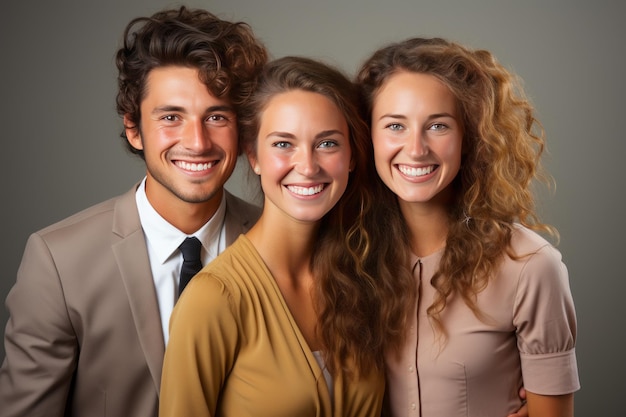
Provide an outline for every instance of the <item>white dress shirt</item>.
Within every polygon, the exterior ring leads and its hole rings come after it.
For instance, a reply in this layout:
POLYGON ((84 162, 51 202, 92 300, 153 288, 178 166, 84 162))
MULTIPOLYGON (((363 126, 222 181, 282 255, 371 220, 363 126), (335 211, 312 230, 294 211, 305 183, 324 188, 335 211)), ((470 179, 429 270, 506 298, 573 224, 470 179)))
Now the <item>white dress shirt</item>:
POLYGON ((152 274, 157 295, 165 344, 167 345, 169 334, 169 321, 172 310, 177 299, 178 289, 178 282, 183 260, 182 254, 178 248, 185 238, 193 236, 199 239, 202 244, 201 256, 203 265, 206 265, 225 249, 225 222, 226 204, 223 196, 217 211, 209 221, 192 235, 188 235, 179 230, 161 217, 148 201, 145 191, 145 177, 136 191, 136 199, 140 220, 146 241, 152 274))

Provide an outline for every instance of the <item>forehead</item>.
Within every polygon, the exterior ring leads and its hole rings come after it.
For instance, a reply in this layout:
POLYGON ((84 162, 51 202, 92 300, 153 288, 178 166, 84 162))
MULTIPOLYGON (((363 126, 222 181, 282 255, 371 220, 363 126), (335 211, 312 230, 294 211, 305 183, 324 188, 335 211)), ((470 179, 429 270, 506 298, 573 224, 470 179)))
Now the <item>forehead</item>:
POLYGON ((297 121, 307 119, 313 121, 322 128, 325 125, 341 125, 347 129, 347 123, 344 114, 334 102, 322 94, 301 90, 292 90, 274 95, 269 99, 261 116, 261 123, 268 121, 278 122, 286 126, 292 125, 295 129, 297 125, 297 121))
POLYGON ((382 102, 386 105, 403 103, 412 104, 425 101, 442 105, 456 107, 457 100, 451 90, 440 79, 433 75, 429 74, 404 71, 400 71, 390 76, 381 86, 376 93, 374 100, 374 107, 382 102))
POLYGON ((160 67, 156 67, 149 71, 146 80, 146 90, 154 90, 162 87, 177 88, 175 87, 183 88, 187 85, 192 84, 202 84, 200 80, 198 70, 194 68, 179 66, 162 66, 160 67))
POLYGON ((147 76, 142 101, 189 101, 193 102, 204 101, 212 101, 222 103, 226 103, 227 99, 216 97, 201 80, 199 75, 199 71, 195 68, 180 66, 164 66, 152 69, 147 76))

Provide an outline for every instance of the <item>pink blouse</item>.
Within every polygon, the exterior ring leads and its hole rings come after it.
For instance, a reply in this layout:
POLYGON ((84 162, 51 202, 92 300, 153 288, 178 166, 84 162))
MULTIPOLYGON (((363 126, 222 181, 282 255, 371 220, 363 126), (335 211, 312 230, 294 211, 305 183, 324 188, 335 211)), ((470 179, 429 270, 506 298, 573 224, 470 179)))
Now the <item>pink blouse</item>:
POLYGON ((537 234, 519 225, 510 242, 515 253, 529 255, 515 261, 507 256, 488 285, 477 297, 477 304, 484 316, 483 322, 477 318, 461 299, 457 298, 449 302, 441 317, 449 336, 444 342, 428 321, 426 310, 434 299, 435 291, 430 282, 442 256, 443 250, 419 259, 415 257, 414 272, 419 288, 419 298, 407 341, 400 356, 390 354, 387 359, 387 371, 389 403, 393 416, 449 417, 488 416, 501 417, 518 410, 521 405, 518 392, 522 384, 530 392, 547 395, 556 395, 574 392, 580 388, 575 353, 576 319, 566 266, 561 262, 561 253, 537 234))

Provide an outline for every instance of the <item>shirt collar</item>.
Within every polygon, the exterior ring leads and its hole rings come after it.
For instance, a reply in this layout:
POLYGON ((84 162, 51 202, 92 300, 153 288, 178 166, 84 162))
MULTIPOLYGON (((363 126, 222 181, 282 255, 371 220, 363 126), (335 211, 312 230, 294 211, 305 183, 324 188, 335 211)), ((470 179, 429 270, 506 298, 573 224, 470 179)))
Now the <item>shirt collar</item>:
POLYGON ((146 238, 147 243, 151 248, 151 252, 156 256, 158 263, 162 264, 168 260, 186 237, 193 236, 197 237, 201 242, 203 246, 205 254, 203 258, 213 259, 217 255, 221 236, 221 230, 224 222, 226 210, 226 204, 224 194, 222 196, 220 204, 216 212, 209 221, 198 230, 191 235, 187 235, 166 221, 153 207, 148 200, 145 191, 145 176, 136 193, 136 201, 138 209, 140 221, 146 238))

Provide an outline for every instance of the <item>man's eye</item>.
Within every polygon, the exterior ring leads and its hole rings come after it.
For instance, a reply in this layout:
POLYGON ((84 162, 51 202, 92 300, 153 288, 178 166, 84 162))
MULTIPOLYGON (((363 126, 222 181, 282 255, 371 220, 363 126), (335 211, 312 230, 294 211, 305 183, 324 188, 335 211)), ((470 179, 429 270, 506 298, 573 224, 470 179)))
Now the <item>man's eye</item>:
POLYGON ((213 114, 209 116, 208 116, 206 120, 206 123, 219 127, 226 126, 229 122, 229 118, 226 116, 222 114, 213 114))

